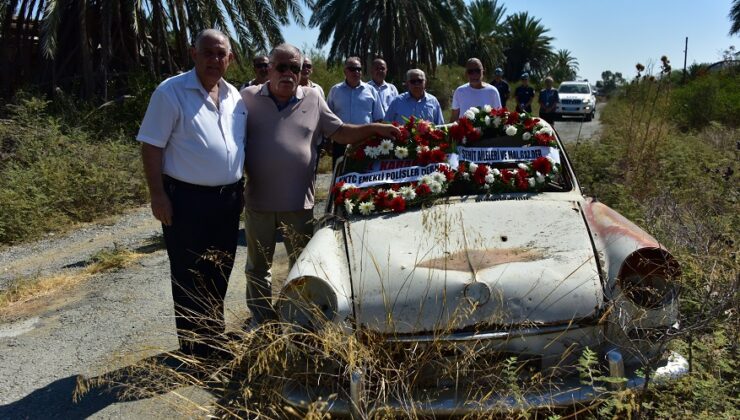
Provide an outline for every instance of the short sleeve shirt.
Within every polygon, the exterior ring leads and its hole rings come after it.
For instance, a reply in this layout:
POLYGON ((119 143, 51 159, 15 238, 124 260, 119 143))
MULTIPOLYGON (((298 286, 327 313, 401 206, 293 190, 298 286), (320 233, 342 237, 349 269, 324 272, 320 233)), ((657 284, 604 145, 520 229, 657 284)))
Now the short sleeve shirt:
POLYGON ((549 89, 542 89, 539 93, 539 101, 544 107, 549 108, 555 104, 559 103, 559 95, 557 90, 553 88, 549 89))
POLYGON ((500 82, 495 81, 495 80, 491 83, 498 91, 501 99, 502 105, 506 106, 505 105, 505 102, 508 98, 510 94, 510 89, 509 85, 506 81, 502 79, 500 82))
POLYGON ((472 87, 467 83, 454 90, 452 102, 452 109, 458 110, 463 113, 472 107, 480 107, 488 105, 494 108, 501 108, 501 102, 499 94, 495 87, 484 82, 479 90, 472 87))
POLYGON ((302 86, 298 86, 294 100, 280 110, 269 93, 269 82, 263 85, 247 87, 240 93, 250 114, 247 126, 246 158, 245 169, 248 178, 245 188, 245 199, 247 208, 257 211, 283 212, 314 208, 315 171, 318 154, 318 146, 324 137, 330 137, 344 124, 329 108, 317 89, 302 86))
POLYGON ((327 99, 328 106, 343 122, 354 124, 365 124, 381 120, 384 115, 378 92, 372 87, 363 81, 355 88, 350 87, 345 81, 334 85, 330 90, 327 99))
POLYGON ((371 86, 375 88, 378 93, 384 114, 386 112, 390 104, 399 94, 397 89, 395 85, 385 82, 379 85, 373 80, 366 82, 371 86))
POLYGON ((197 185, 214 186, 231 184, 242 178, 245 147, 245 141, 247 118, 247 110, 239 92, 231 85, 223 80, 219 81, 219 107, 215 104, 200 82, 194 70, 169 78, 160 84, 153 93, 137 136, 137 140, 163 149, 163 173, 176 179, 197 185))
POLYGON ((428 93, 418 100, 412 96, 407 91, 394 99, 391 103, 384 118, 385 121, 394 122, 404 124, 411 116, 429 121, 437 125, 444 124, 441 107, 436 97, 428 93))
POLYGON ((516 98, 518 103, 522 104, 526 104, 530 99, 534 98, 535 94, 534 89, 530 86, 525 86, 521 85, 516 88, 515 93, 516 98))

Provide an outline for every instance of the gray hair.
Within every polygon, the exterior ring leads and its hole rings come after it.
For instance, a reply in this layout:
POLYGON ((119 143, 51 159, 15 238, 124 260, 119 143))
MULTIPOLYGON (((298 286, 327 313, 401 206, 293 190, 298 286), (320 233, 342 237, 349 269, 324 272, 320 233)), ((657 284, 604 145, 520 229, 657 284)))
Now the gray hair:
POLYGON ((377 64, 381 64, 381 63, 386 66, 388 66, 387 65, 386 61, 382 58, 378 57, 373 60, 372 65, 374 66, 377 64))
POLYGON ((293 56, 297 56, 299 63, 303 63, 303 56, 301 50, 296 47, 292 45, 287 43, 283 43, 273 48, 269 56, 269 62, 273 64, 276 55, 281 54, 285 54, 293 56))
POLYGON ((346 59, 344 63, 344 66, 346 66, 351 62, 356 62, 361 65, 362 65, 362 62, 360 58, 356 56, 351 56, 346 59))
POLYGON ((205 29, 198 33, 195 39, 194 46, 197 50, 199 50, 203 40, 207 38, 218 39, 224 40, 228 47, 229 52, 231 52, 231 46, 229 37, 221 31, 213 28, 208 28, 210 29, 205 29))
POLYGON ((411 76, 415 74, 421 76, 422 79, 426 80, 426 77, 424 72, 420 69, 411 69, 406 72, 405 82, 406 81, 410 80, 411 76))

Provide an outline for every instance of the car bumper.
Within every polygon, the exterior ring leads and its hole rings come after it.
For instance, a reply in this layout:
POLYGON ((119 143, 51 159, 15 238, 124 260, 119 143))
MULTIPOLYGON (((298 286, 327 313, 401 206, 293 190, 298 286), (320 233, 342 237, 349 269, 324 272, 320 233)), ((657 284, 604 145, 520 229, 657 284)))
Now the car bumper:
MULTIPOLYGON (((302 384, 290 381, 284 388, 282 394, 284 401, 295 408, 307 410, 319 402, 322 410, 333 415, 344 416, 352 415, 356 416, 365 415, 372 417, 373 413, 394 414, 402 414, 412 412, 418 415, 459 415, 484 412, 502 412, 550 407, 562 407, 590 402, 614 390, 626 388, 637 389, 645 385, 645 380, 633 369, 625 371, 620 352, 613 350, 609 355, 609 364, 610 376, 616 378, 626 378, 621 382, 597 387, 581 384, 577 378, 571 377, 550 385, 549 389, 539 389, 533 392, 525 392, 519 395, 491 395, 473 402, 464 390, 454 388, 412 391, 404 400, 389 400, 382 403, 367 404, 362 399, 365 379, 361 371, 351 372, 349 389, 343 395, 318 388, 309 388, 302 384)), ((677 353, 671 352, 652 376, 652 381, 659 384, 679 378, 688 372, 688 361, 677 353)))
POLYGON ((583 116, 591 114, 595 111, 595 106, 587 105, 564 105, 556 108, 556 114, 568 116, 568 115, 575 116, 583 116))

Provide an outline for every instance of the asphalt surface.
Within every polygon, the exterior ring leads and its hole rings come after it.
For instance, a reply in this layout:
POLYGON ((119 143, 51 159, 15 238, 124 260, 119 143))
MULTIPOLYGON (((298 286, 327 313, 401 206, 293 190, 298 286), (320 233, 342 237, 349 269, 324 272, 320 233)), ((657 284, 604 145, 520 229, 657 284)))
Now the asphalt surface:
MULTIPOLYGON (((215 397, 203 389, 189 388, 174 389, 154 398, 138 400, 123 399, 114 392, 96 388, 75 400, 73 395, 78 379, 95 377, 122 369, 142 360, 177 348, 174 324, 167 255, 160 245, 160 226, 145 206, 118 217, 81 227, 64 235, 49 235, 45 240, 0 250, 0 290, 9 288, 17 277, 38 277, 63 273, 74 274, 83 269, 93 255, 103 249, 119 247, 145 254, 135 263, 123 270, 98 274, 70 290, 45 295, 0 315, 0 419, 29 418, 114 418, 119 419, 205 417, 208 413, 207 406, 215 397)), ((242 234, 226 300, 227 329, 240 325, 249 316, 244 300, 246 251, 242 234)), ((566 145, 596 137, 600 128, 598 118, 591 122, 569 119, 556 122, 555 127, 566 145)), ((277 246, 273 276, 278 279, 287 275, 287 256, 283 246, 277 246)), ((327 175, 320 177, 319 188, 329 188, 327 175)), ((317 215, 323 211, 323 205, 316 205, 317 215)))

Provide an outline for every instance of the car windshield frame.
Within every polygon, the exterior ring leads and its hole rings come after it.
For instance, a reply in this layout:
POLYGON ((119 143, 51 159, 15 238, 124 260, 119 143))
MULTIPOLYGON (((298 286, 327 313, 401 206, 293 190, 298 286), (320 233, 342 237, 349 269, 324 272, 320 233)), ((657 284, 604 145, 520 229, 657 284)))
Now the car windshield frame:
POLYGON ((590 94, 590 88, 585 84, 561 84, 558 89, 558 93, 571 94, 590 94))

